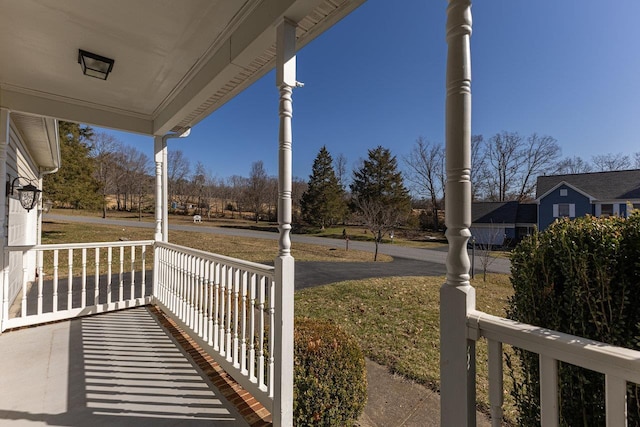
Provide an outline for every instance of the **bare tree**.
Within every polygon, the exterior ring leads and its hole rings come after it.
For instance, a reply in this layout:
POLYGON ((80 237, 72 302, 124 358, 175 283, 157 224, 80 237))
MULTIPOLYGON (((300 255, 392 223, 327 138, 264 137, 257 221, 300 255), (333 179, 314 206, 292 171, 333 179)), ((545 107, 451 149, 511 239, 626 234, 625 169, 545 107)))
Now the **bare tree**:
POLYGON ((572 157, 567 157, 558 162, 557 167, 557 173, 562 174, 572 174, 587 173, 592 171, 593 169, 592 165, 585 161, 579 156, 574 156, 572 157))
MULTIPOLYGON (((185 193, 188 193, 187 189, 188 179, 187 179, 190 173, 190 163, 181 150, 177 150, 175 151, 169 151, 167 161, 168 187, 169 199, 170 203, 175 200, 177 200, 183 203, 186 202, 185 197, 185 193)), ((188 200, 188 195, 186 197, 188 200)))
POLYGON ((131 200, 131 206, 137 204, 138 216, 141 219, 142 206, 144 199, 149 193, 152 180, 149 173, 150 165, 150 158, 144 153, 131 146, 124 146, 122 152, 122 163, 121 165, 124 170, 124 181, 126 192, 131 200))
POLYGON ((592 162, 598 171, 615 171, 629 169, 631 166, 631 160, 629 156, 622 153, 608 153, 603 155, 597 155, 592 157, 592 162))
POLYGON ((267 182, 266 191, 268 195, 268 208, 267 206, 269 221, 272 221, 276 215, 278 203, 278 181, 277 177, 269 177, 267 182))
POLYGON ((218 194, 218 187, 217 189, 218 180, 212 176, 208 170, 205 174, 205 185, 204 185, 201 197, 202 197, 202 205, 206 206, 206 210, 207 218, 211 220, 211 212, 214 201, 218 194))
MULTIPOLYGON (((247 185, 247 179, 241 176, 237 175, 233 175, 228 178, 228 185, 230 197, 233 202, 235 202, 235 207, 239 214, 239 218, 242 219, 243 197, 245 193, 244 190, 247 185)), ((234 216, 233 211, 232 213, 232 219, 234 216)))
POLYGON ((483 282, 486 282, 486 275, 489 268, 492 265, 496 258, 492 254, 494 250, 494 245, 498 242, 503 242, 504 231, 499 227, 492 227, 489 229, 485 230, 479 242, 473 239, 474 249, 474 256, 479 260, 483 275, 483 282))
POLYGON ((193 199, 197 200, 196 205, 196 209, 199 215, 202 215, 202 210, 203 200, 205 189, 207 182, 207 173, 203 164, 199 161, 198 161, 193 175, 191 181, 191 187, 189 192, 193 199))
MULTIPOLYGON (((217 197, 219 197, 221 201, 221 211, 224 218, 226 216, 225 211, 229 205, 233 203, 233 194, 232 187, 223 179, 219 179, 217 185, 218 190, 217 193, 217 197)), ((233 218, 233 211, 232 216, 233 218)))
POLYGON ((347 158, 341 153, 334 158, 334 169, 338 183, 343 187, 341 188, 346 189, 347 179, 347 158))
POLYGON ((521 159, 520 163, 522 171, 520 179, 520 188, 517 200, 522 201, 533 196, 535 190, 536 180, 537 176, 557 170, 557 160, 560 154, 561 150, 556 140, 549 136, 541 136, 534 133, 529 136, 524 144, 524 148, 520 154, 521 159))
POLYGON ((94 176, 100 185, 102 200, 102 218, 106 218, 107 212, 107 197, 114 192, 114 184, 118 175, 117 160, 117 153, 122 150, 120 142, 113 136, 103 132, 93 133, 91 149, 91 156, 94 160, 95 164, 94 176))
POLYGON ((489 198, 498 201, 505 201, 511 197, 511 193, 517 182, 522 160, 521 156, 523 140, 521 136, 515 132, 508 132, 504 131, 500 134, 494 135, 489 141, 487 148, 487 174, 489 198))
POLYGON ((434 230, 438 230, 439 226, 438 219, 438 200, 445 189, 441 185, 440 178, 443 174, 442 167, 443 169, 444 150, 442 145, 430 142, 421 136, 419 136, 408 156, 403 159, 408 169, 406 176, 407 180, 411 183, 414 190, 421 196, 430 200, 434 223, 434 230))
POLYGON ((355 197, 352 200, 357 210, 357 215, 367 229, 372 232, 375 244, 374 261, 377 261, 377 257, 379 249, 379 245, 382 241, 383 237, 397 226, 401 222, 405 220, 407 216, 407 212, 403 210, 391 208, 385 200, 381 199, 361 197, 355 197))
POLYGON ((268 176, 264 168, 264 165, 262 161, 252 162, 252 164, 249 177, 245 191, 245 196, 247 201, 255 214, 255 222, 258 223, 260 213, 263 205, 268 199, 267 187, 268 185, 268 176))
POLYGON ((640 169, 640 152, 635 152, 634 155, 634 167, 640 169))
MULTIPOLYGON (((487 157, 483 135, 472 135, 471 140, 471 173, 472 199, 474 200, 478 199, 482 193, 482 189, 486 181, 486 159, 487 157)), ((443 166, 443 172, 445 172, 443 166)))

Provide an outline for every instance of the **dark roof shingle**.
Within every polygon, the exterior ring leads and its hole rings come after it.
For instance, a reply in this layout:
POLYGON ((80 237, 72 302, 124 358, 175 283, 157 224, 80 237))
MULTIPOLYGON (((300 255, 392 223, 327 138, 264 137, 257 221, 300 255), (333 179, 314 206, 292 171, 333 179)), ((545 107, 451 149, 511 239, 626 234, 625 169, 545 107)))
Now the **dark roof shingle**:
POLYGON ((537 179, 536 198, 539 198, 560 183, 565 182, 598 200, 625 199, 635 199, 640 198, 640 169, 631 170, 558 175, 539 176, 537 179))
POLYGON ((508 201, 506 202, 474 202, 472 205, 472 222, 478 224, 507 224, 526 223, 533 224, 537 223, 537 204, 523 204, 516 201, 508 201))

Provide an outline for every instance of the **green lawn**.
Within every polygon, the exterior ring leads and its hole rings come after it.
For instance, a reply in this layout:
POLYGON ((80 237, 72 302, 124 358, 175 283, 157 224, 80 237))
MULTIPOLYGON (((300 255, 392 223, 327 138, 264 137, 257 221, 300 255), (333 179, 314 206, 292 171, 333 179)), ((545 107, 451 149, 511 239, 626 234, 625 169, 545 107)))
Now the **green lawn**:
MULTIPOLYGON (((367 357, 387 367, 393 372, 437 390, 439 389, 439 288, 445 282, 445 277, 393 277, 341 282, 330 285, 298 291, 296 295, 296 315, 329 320, 338 324, 358 339, 367 357)), ((487 276, 487 283, 477 279, 473 284, 476 288, 478 309, 494 315, 504 316, 507 299, 513 293, 507 275, 491 275, 487 276)), ((486 342, 480 341, 477 346, 477 389, 479 406, 486 410, 488 406, 488 375, 486 342)), ((505 416, 509 419, 515 419, 510 396, 505 396, 507 402, 505 416)), ((504 382, 506 387, 511 386, 505 375, 504 382)))

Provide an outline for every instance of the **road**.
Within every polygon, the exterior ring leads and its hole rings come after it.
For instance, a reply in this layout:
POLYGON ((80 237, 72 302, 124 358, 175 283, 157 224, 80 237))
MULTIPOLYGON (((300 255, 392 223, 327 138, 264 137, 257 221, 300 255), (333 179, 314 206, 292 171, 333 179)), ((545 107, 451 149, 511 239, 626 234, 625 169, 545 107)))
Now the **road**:
MULTIPOLYGON (((377 277, 429 275, 445 275, 446 250, 428 249, 410 247, 393 244, 381 244, 378 252, 392 256, 395 261, 386 263, 376 262, 296 262, 296 288, 303 288, 341 281, 377 277)), ((169 223, 169 230, 176 230, 223 235, 278 240, 278 233, 232 228, 210 227, 203 224, 186 225, 169 223)), ((131 220, 50 214, 45 214, 44 220, 78 222, 129 227, 155 228, 154 223, 131 220)), ((292 244, 304 243, 334 247, 343 247, 345 241, 306 235, 294 235, 292 237, 292 244)), ((496 258, 487 269, 491 272, 510 274, 509 259, 496 258)), ((374 242, 350 241, 349 248, 373 253, 374 242)), ((476 262, 476 273, 479 273, 479 262, 476 262)))

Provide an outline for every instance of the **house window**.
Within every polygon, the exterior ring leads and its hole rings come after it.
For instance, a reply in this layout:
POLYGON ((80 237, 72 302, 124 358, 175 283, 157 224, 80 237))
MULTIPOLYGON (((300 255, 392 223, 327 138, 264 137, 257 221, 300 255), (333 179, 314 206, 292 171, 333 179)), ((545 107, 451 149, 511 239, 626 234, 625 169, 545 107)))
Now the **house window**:
POLYGON ((613 204, 602 204, 601 207, 601 212, 600 216, 603 217, 609 217, 614 215, 614 211, 613 204))
POLYGON ((560 196, 563 196, 564 197, 568 195, 568 190, 566 189, 560 189, 560 196))
POLYGON ((640 210, 640 203, 633 203, 633 210, 640 210))
POLYGON ((575 218, 575 204, 562 203, 564 204, 553 204, 553 217, 566 217, 575 218))
POLYGON ((570 215, 570 209, 569 204, 559 204, 558 207, 558 216, 561 217, 569 217, 570 215))

